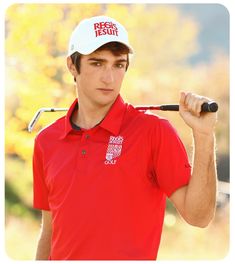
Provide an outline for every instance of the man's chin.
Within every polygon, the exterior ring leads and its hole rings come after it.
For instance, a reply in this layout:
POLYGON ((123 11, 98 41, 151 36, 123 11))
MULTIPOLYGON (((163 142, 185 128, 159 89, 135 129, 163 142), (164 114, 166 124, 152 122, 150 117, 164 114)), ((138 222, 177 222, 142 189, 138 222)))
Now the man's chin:
POLYGON ((108 96, 104 96, 97 98, 96 102, 98 106, 99 105, 101 106, 99 107, 104 107, 111 106, 115 101, 118 95, 117 93, 116 95, 108 96))

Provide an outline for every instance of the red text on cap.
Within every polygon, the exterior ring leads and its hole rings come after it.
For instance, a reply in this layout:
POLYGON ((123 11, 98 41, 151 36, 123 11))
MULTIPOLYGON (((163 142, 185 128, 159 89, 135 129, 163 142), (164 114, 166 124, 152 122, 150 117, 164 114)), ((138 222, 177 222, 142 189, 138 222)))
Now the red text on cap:
POLYGON ((94 28, 96 37, 103 35, 113 35, 118 36, 118 29, 116 25, 114 23, 110 22, 100 22, 98 23, 94 23, 94 28))

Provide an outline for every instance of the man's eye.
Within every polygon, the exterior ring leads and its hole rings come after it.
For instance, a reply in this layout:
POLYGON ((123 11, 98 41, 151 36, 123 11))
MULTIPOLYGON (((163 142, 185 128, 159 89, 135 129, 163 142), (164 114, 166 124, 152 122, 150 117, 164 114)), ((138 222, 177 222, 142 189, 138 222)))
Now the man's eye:
POLYGON ((119 68, 124 68, 126 66, 123 64, 118 63, 117 65, 116 63, 116 67, 119 68))
POLYGON ((90 64, 97 67, 101 66, 101 63, 99 62, 94 62, 90 64))

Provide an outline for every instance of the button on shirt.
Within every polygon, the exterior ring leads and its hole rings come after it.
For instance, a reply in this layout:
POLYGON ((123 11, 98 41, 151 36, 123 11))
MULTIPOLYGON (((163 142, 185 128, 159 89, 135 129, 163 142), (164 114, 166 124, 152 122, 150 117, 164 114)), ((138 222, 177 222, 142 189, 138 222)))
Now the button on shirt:
POLYGON ((76 130, 72 128, 70 118, 73 111, 78 105, 77 99, 72 104, 66 116, 61 118, 40 132, 35 140, 33 163, 34 181, 34 207, 43 210, 50 210, 52 214, 53 232, 50 256, 50 260, 156 260, 161 234, 165 208, 166 196, 170 196, 177 189, 188 184, 191 170, 184 147, 175 130, 168 121, 155 115, 137 111, 133 106, 125 103, 119 95, 107 115, 100 124, 89 130, 76 130))

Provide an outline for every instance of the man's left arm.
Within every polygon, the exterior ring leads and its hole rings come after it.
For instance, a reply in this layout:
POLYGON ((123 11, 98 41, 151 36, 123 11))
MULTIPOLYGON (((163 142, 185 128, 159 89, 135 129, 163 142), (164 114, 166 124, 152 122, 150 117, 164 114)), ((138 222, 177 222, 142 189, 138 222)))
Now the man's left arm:
POLYGON ((170 199, 185 220, 192 225, 203 227, 207 226, 213 218, 215 211, 216 204, 217 182, 215 159, 215 140, 214 129, 217 117, 216 113, 201 113, 201 105, 205 102, 209 101, 207 98, 198 96, 190 93, 181 93, 180 104, 180 114, 186 124, 192 128, 194 143, 194 152, 192 172, 191 178, 188 185, 176 190, 170 197, 170 199))

